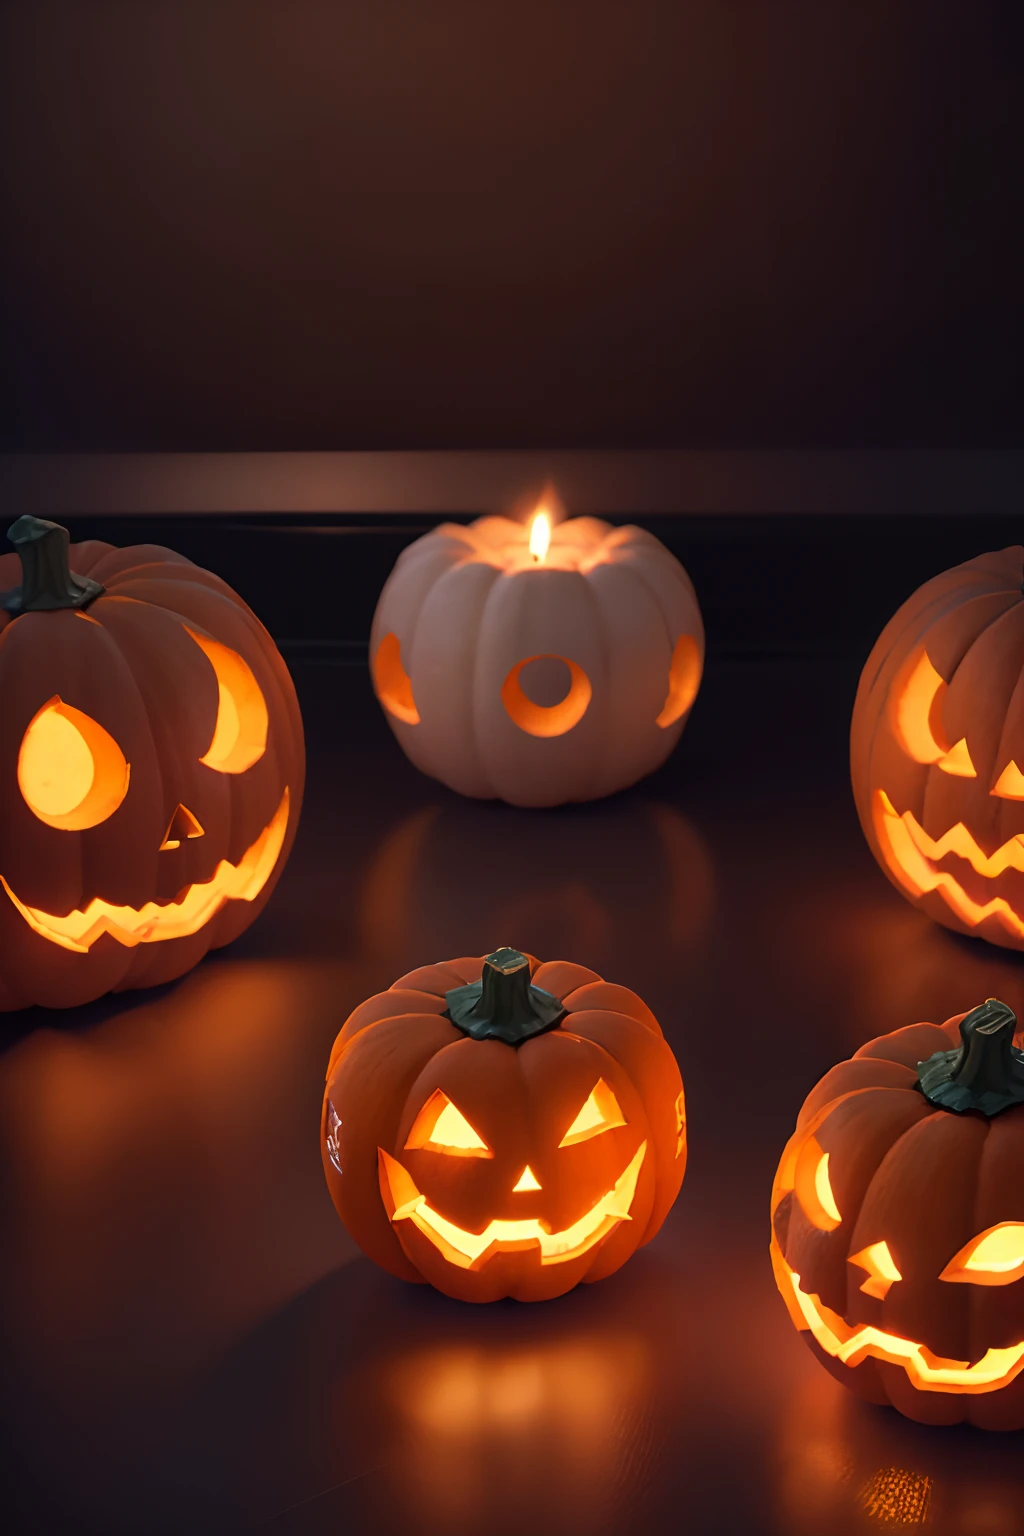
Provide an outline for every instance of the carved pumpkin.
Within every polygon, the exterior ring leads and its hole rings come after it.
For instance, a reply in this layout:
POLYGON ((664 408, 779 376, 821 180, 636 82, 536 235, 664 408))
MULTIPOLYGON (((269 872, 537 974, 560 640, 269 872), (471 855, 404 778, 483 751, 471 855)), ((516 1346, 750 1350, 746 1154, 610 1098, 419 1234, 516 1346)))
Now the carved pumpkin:
POLYGON ((612 1273, 658 1231, 681 1186, 686 1158, 684 1097, 678 1067, 654 1017, 636 995, 571 962, 538 962, 506 948, 485 957, 428 966, 410 973, 353 1011, 334 1044, 323 1105, 321 1147, 328 1186, 339 1214, 356 1242, 382 1267, 405 1280, 429 1282, 450 1296, 471 1301, 548 1299, 612 1273))
POLYGON ((405 549, 381 594, 371 631, 371 668, 375 691, 401 747, 416 766, 462 794, 536 807, 592 799, 622 789, 660 766, 677 742, 699 688, 705 648, 701 617, 690 579, 678 561, 653 535, 635 527, 614 527, 595 518, 581 517, 557 523, 543 549, 526 524, 488 516, 466 527, 445 523, 405 549))
POLYGON ((771 1250, 776 1280, 795 1324, 830 1372, 861 1396, 926 1423, 970 1422, 991 1429, 1024 1428, 1024 1053, 1011 1046, 1017 1020, 1004 1004, 992 1000, 942 1026, 916 1024, 870 1042, 829 1072, 807 1098, 780 1163, 773 1188, 771 1250))
POLYGON ((269 636, 249 609, 223 581, 167 549, 145 545, 120 550, 95 540, 69 548, 66 529, 24 516, 9 530, 23 567, 13 554, 0 559, 0 1009, 81 1004, 106 992, 165 982, 184 973, 213 948, 235 939, 260 913, 291 849, 301 804, 305 767, 301 720, 290 675, 269 636))
POLYGON ((861 823, 876 858, 900 892, 934 919, 959 932, 1017 949, 1024 948, 1024 600, 1021 589, 1024 548, 1014 547, 974 559, 925 583, 898 611, 875 644, 861 677, 852 719, 851 762, 853 788, 861 823))

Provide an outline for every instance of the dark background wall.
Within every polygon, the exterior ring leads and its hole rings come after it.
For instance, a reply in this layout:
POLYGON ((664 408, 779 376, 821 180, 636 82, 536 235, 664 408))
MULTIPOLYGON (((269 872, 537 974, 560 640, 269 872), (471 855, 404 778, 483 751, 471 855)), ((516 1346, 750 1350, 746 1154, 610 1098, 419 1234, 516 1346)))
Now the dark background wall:
POLYGON ((28 0, 0 10, 0 270, 6 363, 0 446, 9 450, 667 445, 996 445, 1021 441, 1019 156, 1010 98, 1018 89, 1019 7, 1004 4, 737 0, 419 0, 329 4, 306 0, 28 0))

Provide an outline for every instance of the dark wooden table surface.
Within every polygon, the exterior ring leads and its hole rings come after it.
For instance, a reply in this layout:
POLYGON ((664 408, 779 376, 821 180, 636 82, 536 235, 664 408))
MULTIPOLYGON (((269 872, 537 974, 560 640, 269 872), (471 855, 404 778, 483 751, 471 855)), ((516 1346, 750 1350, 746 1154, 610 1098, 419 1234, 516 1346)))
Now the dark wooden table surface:
POLYGON ((464 801, 422 777, 403 759, 371 695, 364 666, 291 657, 310 742, 307 800, 294 856, 266 913, 244 938, 171 987, 109 999, 67 1016, 36 1011, 0 1019, 0 1292, 0 1503, 9 1530, 86 1532, 462 1533, 864 1532, 899 1523, 968 1536, 1011 1536, 1024 1530, 1021 1436, 926 1430, 852 1399, 818 1366, 789 1323, 768 1263, 768 1195, 776 1161, 804 1094, 830 1064, 873 1035, 919 1019, 942 1019, 993 994, 1024 1010, 1024 967, 1017 956, 939 930, 905 904, 875 867, 858 829, 846 777, 845 736, 858 658, 825 645, 788 654, 729 645, 720 623, 701 696, 677 754, 649 781, 605 803, 538 813, 464 801), (579 961, 640 991, 659 1017, 681 1063, 690 1107, 690 1165, 681 1195, 660 1236, 613 1278, 546 1305, 472 1308, 384 1276, 358 1254, 337 1221, 321 1173, 317 1130, 324 1071, 332 1038, 352 1006, 420 962, 508 944, 579 961))

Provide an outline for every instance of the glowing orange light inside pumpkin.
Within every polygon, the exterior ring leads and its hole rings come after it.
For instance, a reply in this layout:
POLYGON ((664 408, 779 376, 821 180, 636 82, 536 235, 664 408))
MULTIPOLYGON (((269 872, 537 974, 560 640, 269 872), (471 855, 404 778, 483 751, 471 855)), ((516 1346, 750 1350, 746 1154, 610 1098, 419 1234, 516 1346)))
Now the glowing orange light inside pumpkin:
POLYGON ((942 1281, 969 1283, 991 1286, 1013 1284, 1024 1275, 1024 1223, 1005 1222, 996 1225, 973 1239, 957 1254, 940 1276, 942 1281))
POLYGON ((501 689, 501 699, 509 718, 521 729, 531 736, 546 738, 564 735, 578 724, 586 712, 592 696, 592 686, 586 673, 576 662, 568 658, 539 655, 525 658, 514 666, 507 675, 501 689), (536 704, 524 692, 520 679, 521 672, 535 661, 561 660, 570 673, 570 685, 565 697, 558 703, 548 706, 536 704))
POLYGON ((150 901, 138 909, 93 898, 86 907, 60 916, 22 903, 1 874, 0 885, 29 926, 47 940, 76 953, 86 953, 103 934, 108 934, 125 947, 193 935, 216 915, 228 900, 254 901, 272 874, 284 843, 289 813, 289 792, 286 787, 274 816, 254 843, 247 849, 237 865, 223 858, 208 881, 188 885, 177 900, 166 904, 150 901))
POLYGON ((883 1300, 892 1285, 903 1278, 893 1259, 886 1242, 881 1240, 850 1257, 849 1262, 862 1268, 867 1272, 867 1277, 860 1287, 861 1292, 883 1300))
POLYGON ((559 1149, 588 1140, 610 1129, 625 1125, 626 1121, 614 1094, 603 1079, 599 1079, 569 1128, 559 1143, 559 1149))
POLYGON ((430 1096, 417 1116, 405 1144, 405 1150, 425 1149, 457 1156, 492 1158, 494 1154, 463 1114, 441 1089, 437 1089, 430 1096))
POLYGON ((1024 938, 1024 926, 1004 897, 998 895, 983 905, 974 901, 951 874, 933 867, 946 853, 955 853, 969 862, 976 873, 992 877, 1007 869, 1024 870, 1024 841, 1017 835, 1009 839, 991 855, 986 855, 963 823, 957 823, 937 840, 926 834, 910 811, 899 816, 885 792, 878 790, 875 801, 875 823, 886 864, 914 897, 937 889, 952 910, 968 925, 975 926, 987 918, 994 917, 1015 937, 1024 938))
POLYGON ((541 1265, 566 1262, 582 1256, 600 1242, 622 1221, 627 1221, 647 1147, 645 1140, 612 1188, 570 1227, 552 1232, 537 1218, 511 1220, 491 1219, 481 1233, 470 1232, 435 1211, 405 1168, 382 1149, 378 1148, 380 1186, 392 1223, 410 1219, 448 1261, 463 1269, 479 1269, 493 1253, 538 1246, 541 1265))
POLYGON ((894 723, 895 733, 906 754, 918 763, 938 765, 944 772, 961 777, 977 777, 965 737, 948 749, 941 743, 941 713, 948 686, 932 664, 926 652, 922 650, 902 688, 897 690, 894 723))
POLYGON ((23 798, 36 817, 51 827, 63 830, 83 830, 97 825, 111 816, 126 797, 131 769, 114 738, 91 716, 65 703, 56 694, 39 710, 27 727, 18 753, 17 776, 23 798))
POLYGON ((1024 1342, 1005 1348, 990 1348, 974 1364, 935 1356, 926 1346, 870 1325, 852 1326, 817 1298, 801 1289, 801 1277, 786 1264, 773 1237, 773 1256, 778 1284, 797 1328, 809 1330, 822 1350, 847 1365, 856 1366, 868 1357, 903 1366, 912 1385, 918 1390, 968 1393, 987 1392, 1009 1384, 1024 1370, 1024 1342))
POLYGON ((1003 770, 990 793, 995 796, 1015 800, 1024 800, 1024 776, 1012 758, 1003 770))
POLYGON ((242 657, 228 647, 185 626, 186 630, 210 661, 218 683, 218 710, 211 744, 199 761, 221 773, 234 774, 243 773, 262 757, 266 749, 269 720, 265 699, 253 673, 242 657))
POLYGON ((538 1191, 542 1187, 528 1164, 517 1182, 513 1187, 513 1192, 525 1192, 538 1191))
POLYGON ((799 1203, 808 1221, 820 1231, 831 1231, 840 1225, 842 1218, 834 1197, 829 1178, 829 1154, 822 1150, 815 1138, 811 1135, 804 1145, 797 1159, 794 1178, 794 1185, 799 1203))
POLYGON ((656 724, 663 729, 673 724, 690 709, 696 697, 701 680, 702 666, 699 649, 693 636, 684 633, 676 642, 670 664, 668 693, 663 707, 656 720, 656 724))
POLYGON ((529 549, 530 553, 536 561, 541 562, 545 560, 549 548, 551 536, 551 523, 550 518, 545 508, 541 506, 536 511, 531 523, 529 542, 529 549))

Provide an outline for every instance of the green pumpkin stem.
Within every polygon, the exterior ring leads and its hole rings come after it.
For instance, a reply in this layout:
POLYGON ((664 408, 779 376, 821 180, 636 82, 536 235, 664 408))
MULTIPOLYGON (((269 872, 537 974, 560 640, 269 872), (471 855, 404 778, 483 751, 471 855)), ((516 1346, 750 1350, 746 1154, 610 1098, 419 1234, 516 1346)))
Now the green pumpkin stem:
POLYGON ((30 612, 83 608, 106 590, 101 584, 89 578, 75 575, 69 568, 69 532, 60 525, 23 514, 8 528, 8 537, 18 552, 22 567, 22 585, 0 594, 0 608, 15 616, 30 612))
POLYGON ((1016 1016, 1008 1006, 995 999, 989 999, 964 1016, 960 1024, 961 1045, 954 1050, 938 1052, 918 1066, 918 1086, 931 1105, 958 1113, 974 1110, 991 1117, 1014 1105, 1024 1104, 1024 1053, 1012 1045, 1017 1023, 1016 1016))
POLYGON ((556 1026, 566 1011, 561 1001, 542 989, 531 984, 529 959, 516 949, 502 948, 487 956, 484 962, 481 980, 446 992, 448 1015, 457 1027, 476 1040, 495 1039, 512 1046, 518 1046, 528 1039, 556 1026))

